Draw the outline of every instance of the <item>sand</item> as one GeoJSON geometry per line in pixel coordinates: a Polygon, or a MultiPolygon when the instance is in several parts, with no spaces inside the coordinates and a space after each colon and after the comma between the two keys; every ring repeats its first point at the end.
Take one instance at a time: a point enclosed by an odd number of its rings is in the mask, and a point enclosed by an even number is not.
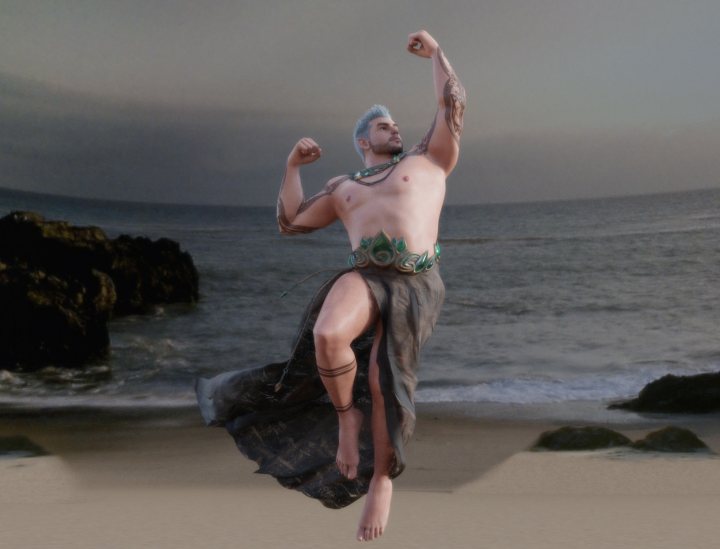
{"type": "MultiPolygon", "coordinates": [[[[223,429],[204,428],[194,410],[150,410],[91,412],[79,410],[6,411],[0,414],[0,436],[24,434],[53,454],[27,458],[0,459],[0,548],[275,548],[328,548],[357,547],[354,534],[362,503],[335,512],[303,495],[280,487],[271,477],[253,474],[255,464],[243,458],[223,429]]],[[[549,422],[475,419],[423,409],[408,455],[408,469],[397,481],[388,531],[375,545],[397,548],[677,548],[714,547],[720,537],[720,460],[716,455],[646,454],[625,450],[590,452],[529,452],[529,448],[543,430],[557,427],[549,422]]],[[[720,452],[720,422],[689,420],[681,425],[693,428],[714,451],[720,452]]],[[[616,425],[618,430],[636,440],[658,425],[616,425]]]]}

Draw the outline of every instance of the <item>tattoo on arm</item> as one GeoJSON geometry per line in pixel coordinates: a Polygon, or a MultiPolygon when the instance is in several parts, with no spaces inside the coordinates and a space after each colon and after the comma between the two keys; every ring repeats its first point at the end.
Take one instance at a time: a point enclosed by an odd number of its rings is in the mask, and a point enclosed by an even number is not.
{"type": "MultiPolygon", "coordinates": [[[[284,204],[280,196],[278,196],[277,207],[277,220],[281,233],[286,234],[302,234],[311,232],[318,229],[318,227],[314,227],[294,224],[290,222],[285,211],[284,204]]],[[[332,194],[340,184],[349,178],[348,175],[333,182],[320,192],[307,200],[303,200],[299,206],[296,215],[306,210],[316,201],[324,196],[332,194]]],[[[286,178],[283,177],[283,181],[281,185],[281,190],[286,178]]]]}
{"type": "Polygon", "coordinates": [[[438,49],[438,58],[442,69],[448,77],[448,79],[444,87],[443,96],[445,107],[445,118],[452,135],[457,142],[462,134],[463,126],[463,118],[466,102],[466,95],[465,90],[441,49],[438,49]]]}
{"type": "Polygon", "coordinates": [[[285,212],[284,205],[282,200],[279,196],[277,204],[277,219],[281,234],[301,234],[311,232],[317,228],[307,226],[297,225],[290,223],[285,212]]]}
{"type": "Polygon", "coordinates": [[[308,208],[316,201],[324,196],[332,194],[339,185],[350,177],[346,176],[341,178],[326,186],[323,190],[307,200],[303,200],[299,207],[297,212],[298,214],[302,212],[308,208]]]}

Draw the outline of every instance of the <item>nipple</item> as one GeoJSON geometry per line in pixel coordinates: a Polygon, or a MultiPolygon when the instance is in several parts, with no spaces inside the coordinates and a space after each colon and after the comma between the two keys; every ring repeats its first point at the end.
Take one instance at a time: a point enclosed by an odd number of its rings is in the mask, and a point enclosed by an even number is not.
{"type": "Polygon", "coordinates": [[[409,176],[406,175],[402,177],[403,181],[407,181],[405,182],[409,181],[409,176]]]}

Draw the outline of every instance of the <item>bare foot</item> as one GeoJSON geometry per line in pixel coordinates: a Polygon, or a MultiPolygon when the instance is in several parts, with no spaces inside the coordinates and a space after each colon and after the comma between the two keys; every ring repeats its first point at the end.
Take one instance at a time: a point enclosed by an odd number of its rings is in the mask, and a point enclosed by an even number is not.
{"type": "Polygon", "coordinates": [[[392,480],[387,476],[373,476],[367,494],[362,516],[359,523],[357,534],[357,541],[371,541],[380,537],[383,533],[386,527],[388,521],[392,494],[392,480]]]}
{"type": "Polygon", "coordinates": [[[356,478],[357,474],[357,468],[359,464],[359,435],[363,421],[363,413],[358,409],[354,407],[349,410],[338,414],[339,422],[339,438],[338,449],[336,457],[336,462],[341,474],[351,480],[356,478]]]}

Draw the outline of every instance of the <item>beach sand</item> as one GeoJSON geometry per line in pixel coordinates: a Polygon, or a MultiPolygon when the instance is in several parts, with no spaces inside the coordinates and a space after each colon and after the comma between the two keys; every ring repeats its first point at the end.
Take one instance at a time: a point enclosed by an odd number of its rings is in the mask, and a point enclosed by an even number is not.
{"type": "MultiPolygon", "coordinates": [[[[24,435],[50,452],[48,456],[0,459],[0,548],[282,548],[329,548],[356,547],[354,535],[363,500],[341,510],[329,510],[302,494],[282,488],[270,477],[254,474],[255,464],[241,456],[224,430],[204,427],[194,409],[92,411],[78,410],[7,411],[0,413],[0,436],[24,435]]],[[[559,426],[550,422],[474,419],[421,407],[416,433],[408,448],[408,468],[397,481],[388,531],[375,545],[397,548],[676,548],[714,547],[720,537],[720,457],[712,455],[646,454],[625,450],[590,452],[527,452],[542,431],[559,426]]],[[[679,424],[691,428],[716,452],[720,452],[720,422],[689,418],[679,424]]],[[[614,427],[631,438],[639,439],[658,425],[623,425],[614,427]]]]}

